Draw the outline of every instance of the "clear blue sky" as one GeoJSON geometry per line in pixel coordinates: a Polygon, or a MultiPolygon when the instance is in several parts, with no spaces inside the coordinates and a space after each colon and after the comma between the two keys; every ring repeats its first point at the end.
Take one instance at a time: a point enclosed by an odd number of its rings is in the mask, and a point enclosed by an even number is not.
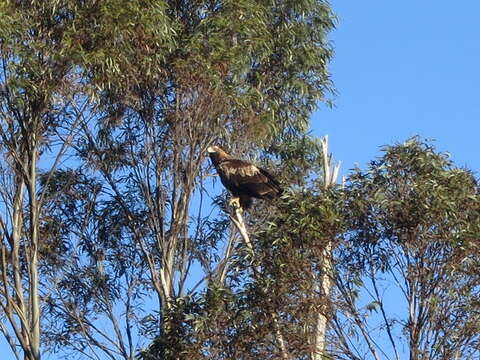
{"type": "MultiPolygon", "coordinates": [[[[379,146],[405,140],[414,135],[436,139],[438,150],[449,151],[458,165],[465,165],[478,173],[480,166],[478,138],[480,131],[480,24],[478,18],[480,11],[480,0],[449,1],[443,0],[362,0],[331,0],[332,5],[339,18],[338,29],[331,35],[336,52],[331,68],[333,79],[339,92],[334,110],[323,107],[312,117],[312,128],[315,135],[329,134],[333,153],[336,159],[342,160],[344,175],[357,162],[362,168],[370,160],[379,155],[379,146]]],[[[0,360],[14,359],[0,338],[0,360]]]]}
{"type": "Polygon", "coordinates": [[[343,175],[357,162],[362,168],[370,160],[379,155],[379,146],[405,140],[414,135],[436,139],[436,149],[450,152],[454,161],[461,166],[466,166],[477,172],[480,170],[480,154],[478,137],[480,132],[480,19],[480,0],[449,1],[443,0],[370,0],[358,1],[332,0],[331,4],[339,18],[338,29],[331,35],[336,54],[331,67],[332,76],[338,91],[335,109],[329,109],[324,106],[313,115],[312,126],[315,135],[329,134],[334,157],[342,161],[343,175]]]}

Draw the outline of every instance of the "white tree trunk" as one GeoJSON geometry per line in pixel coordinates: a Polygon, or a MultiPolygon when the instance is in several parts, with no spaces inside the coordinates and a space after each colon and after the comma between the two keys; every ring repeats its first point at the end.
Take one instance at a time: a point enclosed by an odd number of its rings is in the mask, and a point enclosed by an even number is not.
{"type": "MultiPolygon", "coordinates": [[[[321,360],[325,352],[326,344],[326,337],[328,321],[327,317],[324,312],[318,312],[316,322],[312,338],[313,348],[311,355],[311,360],[321,360]]],[[[316,288],[326,301],[330,297],[332,266],[332,242],[330,241],[326,246],[322,253],[322,258],[323,270],[317,283],[316,288]]],[[[340,163],[333,165],[332,157],[328,150],[329,145],[328,136],[325,136],[321,141],[323,153],[324,172],[323,185],[324,189],[328,189],[330,187],[335,185],[338,177],[340,167],[340,163]]]]}
{"type": "Polygon", "coordinates": [[[29,261],[29,288],[30,310],[30,326],[31,340],[30,347],[32,360],[40,360],[40,308],[38,286],[38,237],[39,215],[39,209],[36,192],[37,171],[36,167],[37,161],[37,154],[35,145],[31,155],[30,164],[30,170],[28,187],[30,207],[30,245],[29,254],[27,254],[29,261]]]}

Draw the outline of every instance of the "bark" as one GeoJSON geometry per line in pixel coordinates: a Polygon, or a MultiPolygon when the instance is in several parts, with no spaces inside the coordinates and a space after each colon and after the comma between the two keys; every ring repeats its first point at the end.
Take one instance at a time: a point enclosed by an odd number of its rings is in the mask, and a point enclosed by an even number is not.
{"type": "Polygon", "coordinates": [[[40,359],[40,309],[38,287],[38,229],[39,211],[38,202],[36,196],[36,191],[37,171],[36,167],[37,161],[37,155],[36,146],[34,145],[30,160],[30,170],[28,187],[30,207],[30,228],[29,271],[29,287],[30,305],[31,317],[30,321],[31,343],[31,359],[38,360],[40,359]]]}
{"type": "MultiPolygon", "coordinates": [[[[325,311],[318,313],[312,338],[313,348],[311,355],[311,360],[321,360],[325,352],[326,340],[326,336],[328,321],[325,311]]],[[[329,297],[332,284],[331,280],[332,270],[332,252],[333,246],[331,240],[325,248],[322,254],[322,259],[323,267],[317,287],[320,291],[321,296],[323,296],[326,304],[329,297]]],[[[340,163],[334,166],[332,163],[332,158],[328,148],[329,147],[328,136],[325,136],[321,141],[323,154],[324,177],[323,182],[324,190],[332,186],[336,183],[340,167],[340,163]]]]}
{"type": "MultiPolygon", "coordinates": [[[[321,360],[325,351],[326,341],[326,334],[328,319],[325,311],[318,313],[313,336],[314,349],[311,355],[312,360],[321,360]]],[[[331,280],[332,264],[331,260],[332,252],[332,245],[330,242],[323,251],[323,272],[320,278],[319,292],[325,299],[329,298],[331,286],[332,286],[331,280]]]]}

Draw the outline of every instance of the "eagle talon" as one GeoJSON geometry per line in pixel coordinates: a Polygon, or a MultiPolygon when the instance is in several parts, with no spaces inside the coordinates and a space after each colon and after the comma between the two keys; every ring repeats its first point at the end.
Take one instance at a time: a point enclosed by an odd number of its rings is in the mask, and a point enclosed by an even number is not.
{"type": "Polygon", "coordinates": [[[234,197],[229,200],[229,206],[230,206],[236,209],[241,209],[240,200],[240,198],[238,197],[234,197]]]}

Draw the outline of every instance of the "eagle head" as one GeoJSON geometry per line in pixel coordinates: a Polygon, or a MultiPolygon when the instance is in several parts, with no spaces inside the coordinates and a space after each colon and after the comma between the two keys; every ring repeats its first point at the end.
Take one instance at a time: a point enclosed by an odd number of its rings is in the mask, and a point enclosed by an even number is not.
{"type": "Polygon", "coordinates": [[[218,146],[213,145],[215,146],[210,146],[207,148],[207,152],[208,152],[210,156],[217,156],[218,158],[225,159],[230,157],[231,156],[218,146]]]}
{"type": "Polygon", "coordinates": [[[210,153],[215,153],[219,150],[217,149],[221,149],[217,146],[210,146],[207,148],[207,152],[210,153]]]}

